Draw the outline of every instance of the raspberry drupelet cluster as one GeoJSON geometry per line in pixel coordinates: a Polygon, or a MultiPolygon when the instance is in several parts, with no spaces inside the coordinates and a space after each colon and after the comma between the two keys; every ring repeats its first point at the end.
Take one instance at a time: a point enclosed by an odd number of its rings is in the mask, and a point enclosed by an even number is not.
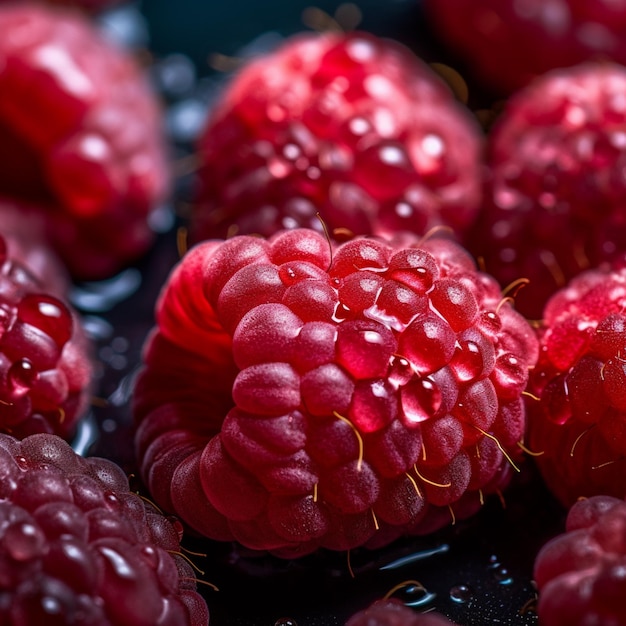
{"type": "Polygon", "coordinates": [[[69,10],[32,3],[0,5],[0,85],[4,94],[0,104],[0,195],[35,205],[45,222],[46,237],[76,279],[96,279],[108,276],[146,251],[155,237],[147,219],[167,195],[170,177],[163,134],[160,107],[137,62],[130,54],[107,40],[87,18],[69,10]]]}
{"type": "Polygon", "coordinates": [[[81,457],[65,442],[55,435],[37,434],[19,440],[0,433],[0,620],[3,624],[69,626],[207,626],[208,614],[204,601],[197,592],[193,569],[180,554],[180,539],[177,527],[154,508],[130,490],[127,478],[119,467],[106,459],[81,457]]]}
{"type": "Polygon", "coordinates": [[[505,285],[521,277],[528,278],[529,284],[515,297],[518,310],[533,319],[540,319],[547,299],[577,274],[613,258],[626,248],[626,222],[624,215],[626,192],[623,171],[626,161],[624,125],[626,118],[623,95],[626,91],[626,68],[616,64],[589,64],[547,73],[510,98],[488,135],[486,151],[486,175],[484,203],[477,221],[464,243],[475,256],[483,258],[485,269],[505,285]]]}
{"type": "Polygon", "coordinates": [[[626,420],[624,350],[626,343],[626,267],[615,264],[612,268],[608,267],[591,270],[580,275],[551,298],[546,307],[543,323],[539,330],[540,358],[530,377],[529,390],[536,398],[528,397],[529,439],[532,448],[543,453],[537,460],[547,485],[564,505],[569,506],[579,498],[602,494],[622,498],[626,497],[626,478],[623,471],[626,452],[626,420]]]}
{"type": "Polygon", "coordinates": [[[0,430],[21,437],[37,432],[54,433],[68,439],[74,435],[79,420],[85,416],[89,402],[93,367],[90,346],[81,326],[77,315],[66,301],[62,281],[48,285],[43,279],[59,264],[55,256],[43,246],[35,246],[35,239],[26,246],[18,236],[0,235],[0,430]],[[46,261],[45,270],[41,275],[35,274],[46,261]]]}
{"type": "Polygon", "coordinates": [[[626,612],[623,600],[626,585],[624,579],[624,564],[626,560],[626,504],[623,500],[604,495],[578,500],[570,509],[567,518],[565,532],[549,541],[540,551],[535,561],[534,576],[539,592],[537,611],[541,625],[548,626],[583,626],[589,624],[622,624],[626,622],[626,612]]]}
{"type": "Polygon", "coordinates": [[[507,485],[524,434],[525,418],[521,394],[538,353],[534,331],[501,293],[494,280],[477,271],[471,256],[450,240],[406,237],[399,241],[360,237],[332,248],[323,236],[309,229],[294,229],[265,239],[245,235],[199,244],[184,257],[168,279],[156,308],[157,323],[144,350],[145,363],[135,389],[136,450],[143,477],[157,503],[204,535],[285,556],[298,556],[322,547],[334,550],[383,545],[401,535],[426,533],[476,512],[485,497],[507,485]]]}
{"type": "Polygon", "coordinates": [[[482,134],[468,110],[455,100],[451,90],[425,63],[397,42],[360,32],[348,33],[305,33],[290,39],[273,52],[250,62],[234,77],[212,111],[197,146],[200,161],[198,197],[193,209],[191,234],[194,241],[236,234],[261,234],[267,236],[285,228],[308,227],[321,231],[318,212],[332,232],[336,227],[357,234],[387,234],[403,229],[422,234],[442,223],[461,233],[474,220],[480,205],[482,134]]]}
{"type": "Polygon", "coordinates": [[[356,613],[349,618],[344,626],[453,626],[455,624],[439,613],[417,613],[399,601],[391,599],[376,601],[368,607],[356,613]]]}
{"type": "Polygon", "coordinates": [[[473,75],[495,93],[506,95],[525,86],[535,78],[554,68],[568,67],[592,60],[613,60],[622,64],[626,63],[626,46],[623,41],[626,30],[626,14],[622,2],[579,0],[551,0],[547,2],[532,0],[426,0],[425,7],[431,23],[449,47],[457,53],[473,75]]]}

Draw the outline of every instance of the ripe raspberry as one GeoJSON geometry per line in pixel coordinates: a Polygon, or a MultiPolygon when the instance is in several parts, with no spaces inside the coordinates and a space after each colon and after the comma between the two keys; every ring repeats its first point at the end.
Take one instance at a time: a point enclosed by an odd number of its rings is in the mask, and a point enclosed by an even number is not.
{"type": "Polygon", "coordinates": [[[330,229],[345,228],[357,234],[386,234],[405,229],[422,234],[440,223],[462,231],[475,218],[480,200],[480,170],[481,134],[467,110],[455,101],[450,90],[425,64],[397,43],[363,33],[304,34],[289,40],[272,54],[256,59],[239,73],[214,110],[198,145],[202,161],[198,201],[193,214],[192,238],[196,241],[229,235],[258,233],[268,236],[284,228],[307,227],[321,230],[318,212],[330,229]]]}
{"type": "MultiPolygon", "coordinates": [[[[96,13],[123,3],[127,0],[42,0],[46,4],[78,8],[86,11],[90,13],[96,13]]],[[[17,2],[14,0],[0,0],[0,5],[17,2]]],[[[16,0],[23,4],[33,3],[32,0],[16,0]]]]}
{"type": "Polygon", "coordinates": [[[626,560],[626,503],[622,500],[607,496],[597,496],[575,502],[568,514],[565,533],[549,541],[540,551],[535,562],[534,576],[538,587],[539,599],[537,610],[540,623],[545,626],[559,626],[616,625],[626,623],[626,607],[623,600],[626,589],[624,574],[624,564],[626,560]]]}
{"type": "Polygon", "coordinates": [[[626,68],[611,64],[597,65],[590,64],[549,73],[512,98],[490,134],[487,159],[489,169],[484,210],[465,243],[473,253],[485,259],[485,267],[504,285],[521,277],[529,278],[530,284],[519,292],[515,302],[519,311],[535,319],[541,317],[546,299],[569,279],[587,267],[593,267],[626,249],[626,221],[623,214],[626,201],[626,180],[623,175],[626,159],[626,147],[624,94],[626,90],[626,68]]]}
{"type": "Polygon", "coordinates": [[[477,511],[484,496],[504,487],[513,471],[505,455],[515,456],[525,423],[521,394],[537,352],[536,337],[524,319],[501,297],[495,281],[477,270],[467,252],[447,239],[420,242],[407,235],[403,243],[361,237],[331,249],[323,236],[309,229],[295,229],[264,239],[247,235],[199,244],[188,253],[170,277],[157,305],[157,326],[145,348],[145,365],[135,389],[136,447],[144,479],[160,507],[174,512],[198,532],[219,540],[236,540],[250,548],[268,550],[280,556],[298,556],[322,547],[340,551],[362,545],[381,546],[403,534],[423,534],[477,511]]]}
{"type": "Polygon", "coordinates": [[[626,267],[612,270],[607,268],[587,271],[573,280],[568,287],[560,291],[547,303],[544,324],[539,332],[541,349],[539,361],[530,378],[529,389],[539,400],[528,399],[530,446],[545,453],[536,459],[548,486],[564,505],[569,506],[579,498],[602,494],[623,498],[626,494],[626,477],[623,464],[626,452],[626,371],[622,354],[626,341],[626,267]]]}
{"type": "Polygon", "coordinates": [[[160,110],[134,59],[105,39],[87,19],[75,13],[29,3],[24,5],[11,4],[0,7],[0,83],[4,95],[0,103],[0,194],[38,205],[46,218],[48,239],[77,278],[98,278],[108,275],[146,250],[154,237],[146,219],[166,193],[168,176],[162,139],[160,110]]]}
{"type": "Polygon", "coordinates": [[[431,613],[419,614],[403,604],[402,602],[395,600],[381,600],[375,602],[370,606],[354,615],[346,622],[345,626],[453,626],[453,622],[438,613],[431,613]]]}
{"type": "Polygon", "coordinates": [[[55,433],[65,438],[73,436],[78,421],[84,416],[88,405],[92,370],[88,344],[75,314],[63,300],[60,292],[62,281],[57,280],[50,290],[35,273],[46,259],[49,263],[45,272],[40,273],[43,278],[55,264],[55,256],[39,252],[34,259],[38,264],[34,269],[16,259],[33,260],[32,248],[23,248],[23,241],[16,237],[4,239],[0,233],[0,430],[21,437],[37,432],[55,433]]]}
{"type": "Polygon", "coordinates": [[[456,50],[475,76],[497,93],[507,94],[529,83],[533,78],[555,68],[572,66],[590,60],[612,60],[626,64],[626,8],[622,2],[579,0],[551,0],[547,2],[540,0],[426,0],[425,7],[433,25],[448,44],[456,50]]]}
{"type": "Polygon", "coordinates": [[[21,442],[7,435],[0,435],[0,452],[2,479],[0,486],[0,623],[13,625],[94,626],[207,626],[208,614],[205,603],[196,591],[193,570],[180,556],[179,536],[174,525],[129,489],[128,480],[120,468],[104,458],[81,458],[61,439],[53,435],[40,434],[28,437],[21,442]]]}
{"type": "Polygon", "coordinates": [[[31,274],[35,275],[41,284],[46,286],[46,290],[51,294],[65,298],[70,288],[70,278],[65,266],[49,246],[45,236],[46,228],[45,219],[37,209],[24,203],[0,199],[0,235],[4,236],[7,252],[7,256],[21,266],[26,266],[31,274]]]}

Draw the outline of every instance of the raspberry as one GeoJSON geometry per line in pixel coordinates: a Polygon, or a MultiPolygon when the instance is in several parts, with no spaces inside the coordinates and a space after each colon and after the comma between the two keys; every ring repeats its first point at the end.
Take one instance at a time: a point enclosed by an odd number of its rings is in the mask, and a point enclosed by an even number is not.
{"type": "Polygon", "coordinates": [[[46,240],[45,220],[37,209],[24,203],[0,199],[0,234],[4,236],[8,256],[21,266],[26,266],[31,273],[35,275],[41,284],[45,285],[50,294],[65,297],[70,287],[70,278],[65,266],[50,248],[46,240]]]}
{"type": "Polygon", "coordinates": [[[579,498],[603,494],[623,498],[626,494],[626,480],[623,469],[623,462],[626,452],[626,404],[623,391],[626,384],[626,375],[622,353],[626,340],[626,266],[619,269],[605,268],[587,271],[572,280],[568,287],[557,292],[547,304],[544,323],[539,332],[541,349],[539,361],[530,378],[529,389],[539,400],[528,399],[530,445],[537,451],[544,452],[537,461],[548,486],[562,503],[569,506],[579,498]]]}
{"type": "Polygon", "coordinates": [[[179,534],[171,522],[130,490],[126,476],[118,466],[105,459],[79,457],[59,436],[37,433],[20,442],[7,435],[0,435],[0,455],[2,471],[0,502],[0,622],[8,624],[48,624],[56,626],[205,626],[209,623],[206,605],[196,590],[193,569],[180,555],[179,534]]]}
{"type": "Polygon", "coordinates": [[[504,487],[512,473],[510,461],[517,453],[525,422],[521,393],[538,352],[534,331],[501,295],[494,280],[478,271],[464,249],[445,238],[421,242],[407,235],[402,242],[360,237],[331,249],[325,237],[309,229],[293,229],[265,239],[247,235],[197,244],[173,271],[156,306],[157,325],[144,349],[145,366],[135,388],[136,448],[143,478],[156,501],[203,535],[290,557],[322,548],[343,550],[362,545],[378,547],[404,534],[423,534],[477,511],[485,495],[504,487]]]}
{"type": "MultiPolygon", "coordinates": [[[[52,5],[78,8],[86,11],[90,13],[96,13],[123,3],[127,0],[43,0],[43,2],[52,5]]],[[[10,2],[15,2],[15,0],[0,0],[0,4],[7,4],[10,2]]],[[[32,0],[18,0],[25,4],[32,2],[32,0]]]]}
{"type": "Polygon", "coordinates": [[[582,626],[590,624],[626,624],[626,611],[623,600],[626,587],[624,576],[624,563],[626,559],[626,504],[623,500],[600,495],[576,502],[569,511],[566,524],[566,532],[550,540],[540,551],[536,559],[534,574],[539,593],[537,612],[541,624],[547,626],[582,626]]]}
{"type": "Polygon", "coordinates": [[[42,280],[58,262],[54,256],[39,249],[35,256],[19,237],[5,239],[0,234],[0,430],[21,437],[37,432],[55,433],[65,438],[73,436],[77,423],[84,415],[88,406],[92,372],[88,343],[79,323],[76,313],[61,298],[62,280],[57,279],[50,291],[42,280]],[[29,261],[35,259],[34,271],[29,265],[18,262],[20,258],[29,261]],[[38,277],[33,272],[41,269],[46,264],[45,268],[38,277]]]}
{"type": "Polygon", "coordinates": [[[521,277],[529,279],[531,283],[517,294],[516,304],[519,311],[535,319],[540,318],[546,301],[556,290],[581,271],[613,257],[617,251],[626,249],[626,223],[623,216],[623,206],[626,199],[626,185],[622,174],[625,162],[623,126],[626,118],[622,100],[626,85],[626,68],[611,64],[599,65],[588,64],[547,74],[510,99],[488,139],[487,164],[489,169],[484,210],[465,243],[474,254],[485,258],[485,267],[504,285],[521,277]]]}
{"type": "Polygon", "coordinates": [[[434,72],[400,44],[363,33],[318,33],[295,36],[273,53],[254,60],[239,73],[216,106],[197,146],[202,162],[198,200],[193,212],[192,236],[195,241],[238,234],[262,234],[268,236],[284,228],[307,227],[321,230],[318,212],[331,230],[338,228],[358,234],[387,234],[404,229],[422,234],[441,223],[462,231],[476,216],[480,199],[480,156],[482,141],[478,126],[434,72]]]}
{"type": "Polygon", "coordinates": [[[93,279],[107,276],[145,251],[153,240],[153,233],[146,220],[166,194],[168,174],[161,129],[161,114],[155,98],[133,58],[104,38],[87,19],[73,12],[33,4],[0,6],[0,83],[5,95],[0,103],[0,194],[38,205],[46,220],[47,237],[75,277],[93,279]]]}
{"type": "Polygon", "coordinates": [[[526,85],[534,78],[554,68],[567,67],[591,60],[613,60],[623,64],[626,60],[626,48],[624,36],[626,32],[626,10],[621,2],[578,0],[552,0],[546,3],[539,0],[426,0],[425,7],[432,24],[446,42],[457,51],[474,75],[495,92],[507,94],[526,85]]]}
{"type": "Polygon", "coordinates": [[[453,623],[443,616],[437,613],[429,613],[419,614],[409,608],[399,601],[395,600],[378,600],[365,609],[355,614],[346,622],[345,626],[453,626],[453,623]]]}

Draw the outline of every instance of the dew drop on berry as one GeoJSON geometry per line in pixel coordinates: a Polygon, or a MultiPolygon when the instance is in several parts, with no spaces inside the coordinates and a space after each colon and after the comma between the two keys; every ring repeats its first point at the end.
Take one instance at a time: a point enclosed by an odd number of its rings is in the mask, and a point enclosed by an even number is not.
{"type": "Polygon", "coordinates": [[[53,339],[60,348],[71,338],[73,322],[71,315],[67,307],[54,297],[36,294],[29,294],[22,299],[18,306],[18,318],[24,322],[40,329],[53,339]]]}
{"type": "Polygon", "coordinates": [[[391,331],[379,323],[372,321],[357,320],[353,322],[345,322],[339,326],[336,346],[338,363],[356,378],[362,379],[382,377],[386,375],[389,363],[397,347],[395,337],[391,331]]]}
{"type": "Polygon", "coordinates": [[[502,327],[502,323],[498,314],[494,311],[484,311],[479,316],[477,322],[478,327],[487,337],[496,338],[501,331],[502,327]]]}
{"type": "Polygon", "coordinates": [[[401,388],[400,397],[402,411],[404,418],[404,422],[408,425],[413,425],[424,421],[434,416],[440,408],[442,401],[442,395],[440,390],[433,380],[429,378],[416,378],[401,388]]]}
{"type": "Polygon", "coordinates": [[[32,387],[38,375],[30,360],[25,358],[13,363],[8,370],[7,379],[10,390],[10,393],[13,398],[18,398],[28,393],[32,387]]]}
{"type": "Polygon", "coordinates": [[[395,355],[391,357],[387,378],[392,385],[397,388],[407,384],[410,381],[414,374],[410,362],[403,357],[395,355]]]}
{"type": "Polygon", "coordinates": [[[276,619],[274,626],[298,626],[297,622],[294,619],[286,617],[284,617],[277,620],[276,619]]]}
{"type": "Polygon", "coordinates": [[[472,380],[480,375],[483,370],[483,359],[478,346],[474,341],[468,340],[461,342],[457,342],[454,355],[450,363],[451,368],[460,382],[466,382],[472,380]]]}
{"type": "Polygon", "coordinates": [[[423,293],[430,289],[437,278],[439,273],[435,260],[431,254],[424,250],[420,249],[404,249],[395,254],[392,258],[389,264],[389,276],[395,280],[404,284],[413,289],[418,293],[423,293]]]}
{"type": "Polygon", "coordinates": [[[417,371],[424,374],[438,370],[449,362],[455,352],[456,336],[447,322],[432,313],[417,317],[401,335],[399,341],[399,352],[409,360],[417,371]]]}
{"type": "Polygon", "coordinates": [[[524,389],[527,383],[528,377],[528,370],[518,357],[511,353],[505,353],[498,357],[492,376],[493,383],[502,397],[512,398],[518,396],[524,389]]]}

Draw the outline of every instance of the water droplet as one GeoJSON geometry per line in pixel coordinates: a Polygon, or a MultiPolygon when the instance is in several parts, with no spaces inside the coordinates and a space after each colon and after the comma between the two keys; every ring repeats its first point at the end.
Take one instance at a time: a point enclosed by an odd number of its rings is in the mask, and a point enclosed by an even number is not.
{"type": "Polygon", "coordinates": [[[468,585],[464,584],[460,584],[452,587],[449,592],[450,598],[453,602],[460,604],[466,603],[474,596],[474,592],[472,588],[468,585]]]}
{"type": "Polygon", "coordinates": [[[29,392],[39,373],[34,368],[31,362],[27,359],[22,359],[13,363],[8,370],[7,379],[10,390],[10,395],[14,398],[18,398],[24,396],[29,392]]]}
{"type": "Polygon", "coordinates": [[[390,596],[403,602],[406,606],[413,607],[423,607],[433,602],[437,595],[428,591],[422,584],[415,581],[408,581],[405,583],[398,586],[390,596]]]}
{"type": "Polygon", "coordinates": [[[416,378],[401,389],[401,403],[402,409],[406,422],[413,424],[421,422],[433,417],[441,405],[442,399],[442,395],[440,390],[434,381],[429,378],[416,378]]]}
{"type": "Polygon", "coordinates": [[[513,579],[509,572],[507,568],[502,566],[493,568],[493,576],[496,581],[501,585],[510,585],[513,583],[513,579]]]}
{"type": "Polygon", "coordinates": [[[403,357],[395,355],[391,358],[388,374],[387,376],[390,383],[396,388],[405,385],[410,381],[414,374],[410,362],[403,357]]]}
{"type": "Polygon", "coordinates": [[[276,620],[274,626],[298,626],[296,621],[294,619],[286,617],[283,617],[276,620]]]}

